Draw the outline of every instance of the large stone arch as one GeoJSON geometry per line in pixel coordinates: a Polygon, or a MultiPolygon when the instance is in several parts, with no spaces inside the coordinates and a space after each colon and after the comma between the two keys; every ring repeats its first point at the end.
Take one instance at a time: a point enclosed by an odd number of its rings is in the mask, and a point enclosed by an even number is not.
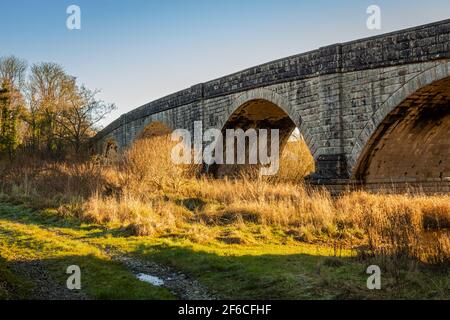
{"type": "MultiPolygon", "coordinates": [[[[357,139],[349,158],[349,162],[353,178],[367,183],[364,171],[368,169],[375,152],[385,152],[383,161],[388,163],[397,160],[389,159],[394,154],[388,154],[387,150],[392,149],[392,141],[404,139],[403,146],[401,141],[397,141],[397,149],[403,148],[404,154],[397,153],[400,157],[397,162],[404,161],[406,156],[417,157],[424,157],[417,153],[421,150],[415,150],[416,154],[404,147],[405,144],[411,145],[411,137],[416,133],[418,139],[418,143],[422,143],[424,147],[423,152],[437,153],[441,157],[450,147],[442,145],[443,138],[449,129],[450,109],[450,61],[437,62],[430,68],[410,80],[388,98],[378,110],[374,113],[357,139]],[[428,143],[433,139],[440,139],[441,150],[437,148],[430,150],[428,143]],[[430,117],[440,123],[431,123],[430,117]],[[436,113],[442,120],[436,119],[436,113]],[[435,115],[429,115],[431,111],[435,115]],[[436,105],[440,106],[438,111],[436,105]],[[424,125],[424,121],[429,123],[424,125]],[[391,143],[390,147],[387,142],[391,143]]],[[[409,175],[412,173],[404,172],[404,182],[417,182],[409,175]]],[[[414,162],[408,171],[419,171],[414,162]]],[[[392,177],[393,183],[398,178],[397,174],[392,177]]],[[[405,169],[398,165],[397,171],[405,169]]]]}
{"type": "MultiPolygon", "coordinates": [[[[226,109],[225,115],[215,124],[216,128],[223,131],[224,137],[226,129],[242,129],[245,131],[249,129],[279,129],[280,137],[280,152],[282,149],[295,128],[299,128],[302,135],[305,135],[305,130],[302,126],[302,120],[298,112],[292,107],[287,98],[273,91],[263,88],[259,88],[240,94],[226,109]]],[[[224,175],[228,175],[238,167],[234,166],[220,165],[222,166],[212,166],[211,171],[219,176],[224,175]],[[221,174],[222,171],[226,173],[221,174]]]]}
{"type": "Polygon", "coordinates": [[[264,88],[259,88],[244,92],[234,99],[230,106],[227,109],[225,116],[221,118],[217,124],[217,128],[222,128],[231,116],[242,106],[251,101],[256,100],[264,100],[276,105],[286,113],[297,126],[297,127],[301,127],[301,119],[292,106],[287,98],[279,94],[274,91],[264,88]]]}
{"type": "Polygon", "coordinates": [[[233,114],[235,114],[237,110],[246,104],[252,101],[262,100],[273,104],[277,106],[286,113],[305,138],[308,146],[311,151],[312,140],[310,139],[311,135],[307,131],[306,127],[303,123],[300,112],[290,103],[289,99],[284,96],[266,88],[259,88],[247,91],[241,94],[235,99],[233,101],[227,109],[225,115],[218,122],[216,126],[218,129],[222,129],[233,114]]]}

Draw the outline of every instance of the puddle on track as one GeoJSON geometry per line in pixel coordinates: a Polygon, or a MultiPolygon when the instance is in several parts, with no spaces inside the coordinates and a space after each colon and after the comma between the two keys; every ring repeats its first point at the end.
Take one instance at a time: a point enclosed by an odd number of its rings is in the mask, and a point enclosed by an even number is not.
{"type": "Polygon", "coordinates": [[[164,284],[164,280],[154,276],[142,273],[136,275],[137,279],[138,279],[141,281],[146,282],[155,286],[163,286],[164,284]]]}

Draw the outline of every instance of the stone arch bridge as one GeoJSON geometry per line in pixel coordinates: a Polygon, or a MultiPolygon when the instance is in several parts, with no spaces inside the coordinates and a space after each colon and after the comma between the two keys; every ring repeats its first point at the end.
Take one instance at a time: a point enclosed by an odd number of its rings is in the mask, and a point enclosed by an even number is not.
{"type": "Polygon", "coordinates": [[[202,121],[204,128],[279,128],[283,136],[289,136],[295,127],[299,128],[316,162],[316,171],[311,178],[312,183],[337,186],[359,182],[376,188],[387,185],[400,184],[420,185],[425,190],[450,192],[450,20],[438,22],[365,39],[339,44],[335,44],[312,51],[271,62],[191,87],[147,104],[123,115],[96,135],[94,142],[98,152],[106,152],[113,147],[122,150],[128,146],[150,125],[161,123],[172,129],[182,128],[192,130],[194,121],[202,121]]]}

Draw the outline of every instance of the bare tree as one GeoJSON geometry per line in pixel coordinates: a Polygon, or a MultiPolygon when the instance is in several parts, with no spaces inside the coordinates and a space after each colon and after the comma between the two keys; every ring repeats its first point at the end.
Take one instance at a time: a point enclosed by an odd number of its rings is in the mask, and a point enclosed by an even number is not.
{"type": "Polygon", "coordinates": [[[26,80],[27,63],[23,60],[12,56],[10,57],[0,58],[0,121],[1,135],[0,144],[6,146],[0,149],[13,150],[20,142],[17,135],[18,129],[24,128],[34,152],[39,151],[44,152],[52,157],[65,155],[67,145],[72,146],[75,151],[79,152],[84,143],[95,133],[97,124],[109,113],[115,109],[115,105],[106,103],[96,98],[97,90],[92,91],[83,86],[78,86],[75,77],[69,76],[60,64],[52,63],[41,63],[32,65],[30,75],[26,80]],[[23,108],[26,100],[27,109],[23,108]]]}
{"type": "Polygon", "coordinates": [[[18,58],[14,56],[9,56],[7,57],[0,57],[0,83],[8,82],[14,89],[18,90],[22,89],[25,82],[27,66],[27,62],[25,60],[18,58]]]}
{"type": "Polygon", "coordinates": [[[46,144],[47,151],[51,154],[57,151],[58,147],[58,136],[60,136],[60,128],[56,124],[56,120],[59,111],[63,109],[68,101],[74,93],[75,89],[75,78],[69,76],[60,65],[53,63],[40,63],[32,66],[30,76],[27,87],[27,95],[29,106],[29,116],[27,120],[30,126],[33,147],[38,147],[42,143],[46,144]]]}
{"type": "Polygon", "coordinates": [[[64,98],[71,86],[74,86],[75,80],[74,78],[67,75],[63,68],[59,65],[55,63],[42,63],[38,64],[34,64],[31,68],[31,74],[29,80],[29,89],[33,94],[35,100],[39,101],[42,109],[47,109],[53,111],[64,101],[64,98]]]}
{"type": "Polygon", "coordinates": [[[75,92],[69,96],[68,100],[64,107],[60,110],[56,119],[57,124],[62,128],[62,138],[73,146],[76,152],[80,151],[82,146],[95,132],[96,127],[101,120],[108,114],[116,108],[114,104],[109,104],[95,98],[99,91],[97,90],[90,90],[83,86],[77,87],[75,92]]]}

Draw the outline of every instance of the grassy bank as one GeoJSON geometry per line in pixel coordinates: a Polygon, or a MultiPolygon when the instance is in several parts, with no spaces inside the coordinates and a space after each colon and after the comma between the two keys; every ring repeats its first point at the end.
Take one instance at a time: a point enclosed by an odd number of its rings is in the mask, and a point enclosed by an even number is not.
{"type": "Polygon", "coordinates": [[[138,282],[121,266],[110,261],[104,253],[114,251],[146,261],[158,261],[197,279],[218,297],[237,299],[444,299],[450,298],[449,270],[442,268],[430,268],[425,265],[413,264],[398,272],[383,268],[381,291],[369,291],[366,286],[367,275],[366,270],[369,265],[378,261],[358,258],[353,250],[343,249],[337,258],[332,247],[294,242],[283,244],[225,244],[219,240],[206,244],[200,244],[183,237],[135,237],[125,228],[110,229],[100,225],[84,223],[75,219],[63,219],[54,211],[35,211],[20,207],[2,205],[0,210],[1,238],[1,255],[7,257],[7,262],[11,265],[24,258],[45,260],[47,268],[62,285],[66,278],[65,267],[70,264],[79,264],[83,275],[83,293],[92,298],[168,298],[164,290],[138,282]]]}
{"type": "MultiPolygon", "coordinates": [[[[167,290],[155,287],[139,281],[121,264],[111,260],[109,256],[94,246],[61,235],[52,228],[52,221],[56,221],[54,216],[51,220],[45,220],[48,216],[43,212],[38,214],[28,209],[21,207],[2,206],[0,208],[0,253],[3,269],[1,274],[8,286],[13,288],[8,290],[10,294],[2,298],[13,298],[47,299],[49,296],[40,296],[41,290],[35,286],[51,286],[61,291],[62,299],[70,297],[70,292],[65,291],[67,278],[66,269],[72,265],[78,265],[83,267],[82,277],[83,295],[76,296],[76,298],[109,299],[168,299],[172,296],[167,290]],[[39,274],[37,279],[32,276],[37,266],[49,273],[49,275],[39,274]],[[34,282],[34,287],[29,287],[25,289],[17,274],[21,274],[20,278],[25,278],[29,283],[34,282]],[[48,222],[48,226],[39,225],[43,221],[48,222]],[[5,268],[8,272],[3,272],[5,268]],[[38,293],[33,295],[33,291],[38,293]]],[[[90,226],[85,226],[88,230],[90,226]]]]}
{"type": "Polygon", "coordinates": [[[279,177],[260,178],[249,169],[232,178],[217,180],[199,173],[199,168],[191,166],[174,166],[170,160],[171,143],[164,137],[138,141],[120,160],[113,161],[97,158],[82,162],[54,162],[24,159],[0,166],[0,202],[23,207],[3,206],[0,225],[2,248],[0,253],[7,265],[19,258],[28,261],[49,261],[58,282],[63,280],[60,274],[64,264],[86,263],[93,277],[86,296],[98,298],[150,298],[167,297],[167,293],[138,284],[134,289],[123,290],[138,281],[121,264],[110,260],[107,253],[111,248],[150,261],[157,261],[183,271],[197,279],[224,298],[426,298],[448,298],[448,275],[450,256],[450,195],[427,196],[419,193],[399,194],[372,194],[361,191],[348,193],[333,198],[328,192],[305,186],[301,179],[311,171],[311,163],[297,165],[306,149],[291,144],[287,150],[296,150],[300,153],[284,155],[279,177]],[[384,292],[368,292],[365,286],[366,269],[369,264],[379,264],[384,270],[384,292]],[[100,274],[108,283],[95,281],[100,274]]]}

